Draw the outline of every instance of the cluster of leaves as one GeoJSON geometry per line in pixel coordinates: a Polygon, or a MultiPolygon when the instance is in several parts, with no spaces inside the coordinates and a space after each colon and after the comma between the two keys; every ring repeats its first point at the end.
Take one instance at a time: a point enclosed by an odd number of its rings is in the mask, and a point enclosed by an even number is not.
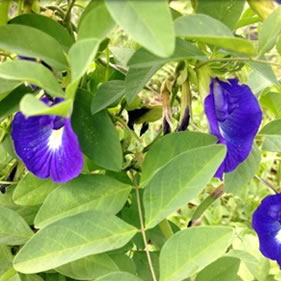
{"type": "Polygon", "coordinates": [[[275,7],[272,1],[241,0],[147,1],[132,0],[112,1],[57,1],[17,0],[0,0],[0,185],[0,281],[96,280],[101,281],[173,281],[190,280],[203,281],[222,280],[226,281],[281,280],[277,266],[259,254],[257,239],[251,227],[251,214],[263,197],[280,184],[281,177],[280,160],[276,154],[281,151],[281,89],[276,75],[280,75],[280,59],[277,52],[281,53],[281,7],[275,7]],[[223,184],[212,177],[225,157],[226,147],[216,144],[217,139],[209,134],[203,112],[203,99],[208,94],[210,79],[215,76],[234,77],[249,85],[263,107],[265,124],[259,133],[249,157],[232,172],[225,175],[223,184]],[[50,114],[70,117],[84,156],[84,168],[80,176],[65,184],[57,184],[48,179],[42,180],[29,173],[15,154],[10,134],[13,114],[20,110],[26,117],[50,114]],[[64,97],[65,101],[53,107],[46,107],[39,99],[43,91],[54,97],[64,97]],[[176,132],[187,106],[192,114],[189,131],[176,132]],[[36,58],[38,62],[18,60],[18,55],[36,58]],[[165,126],[169,127],[170,133],[164,136],[165,126]],[[29,84],[37,85],[34,91],[29,84]],[[42,62],[51,66],[46,68],[42,62]]]}

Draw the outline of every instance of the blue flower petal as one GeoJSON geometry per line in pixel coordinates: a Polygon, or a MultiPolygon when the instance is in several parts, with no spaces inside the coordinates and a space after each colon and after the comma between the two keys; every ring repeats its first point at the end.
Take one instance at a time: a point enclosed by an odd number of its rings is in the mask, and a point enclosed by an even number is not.
{"type": "Polygon", "coordinates": [[[259,238],[260,246],[260,250],[264,256],[273,260],[276,260],[281,267],[281,194],[277,194],[275,195],[271,195],[267,197],[262,201],[260,205],[256,210],[253,215],[252,224],[254,229],[257,233],[259,238]]]}
{"type": "Polygon", "coordinates": [[[243,161],[247,158],[251,150],[254,138],[260,125],[262,118],[262,113],[258,101],[247,85],[239,85],[237,79],[229,79],[228,82],[223,82],[216,78],[212,80],[210,87],[210,94],[206,97],[204,105],[206,114],[210,127],[210,133],[218,137],[218,143],[225,144],[227,147],[227,154],[223,162],[216,173],[215,176],[222,179],[223,173],[232,171],[243,161]]]}
{"type": "Polygon", "coordinates": [[[79,175],[83,166],[83,156],[81,152],[77,137],[72,128],[70,123],[70,119],[56,116],[36,116],[27,118],[19,111],[15,116],[13,121],[11,133],[16,153],[26,166],[28,170],[40,178],[46,178],[50,177],[54,182],[61,183],[65,182],[79,175]]]}

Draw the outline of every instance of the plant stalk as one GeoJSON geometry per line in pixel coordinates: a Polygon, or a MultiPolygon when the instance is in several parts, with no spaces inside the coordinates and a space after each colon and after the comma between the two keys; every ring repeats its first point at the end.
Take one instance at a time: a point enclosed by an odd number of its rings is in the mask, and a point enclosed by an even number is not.
{"type": "Polygon", "coordinates": [[[136,195],[138,210],[139,218],[141,227],[141,231],[145,247],[145,251],[146,253],[149,266],[152,276],[153,281],[157,281],[154,268],[152,262],[149,249],[148,248],[148,244],[147,240],[146,235],[144,224],[142,211],[141,204],[140,196],[139,191],[139,187],[133,172],[131,170],[130,173],[134,184],[135,185],[136,195]]]}

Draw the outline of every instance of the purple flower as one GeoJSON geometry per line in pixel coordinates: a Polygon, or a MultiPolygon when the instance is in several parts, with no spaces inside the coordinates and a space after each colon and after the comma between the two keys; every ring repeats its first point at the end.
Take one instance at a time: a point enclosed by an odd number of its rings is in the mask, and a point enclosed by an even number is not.
{"type": "Polygon", "coordinates": [[[278,2],[276,3],[281,4],[281,0],[275,0],[275,2],[278,2]]]}
{"type": "MultiPolygon", "coordinates": [[[[66,182],[79,175],[83,166],[83,156],[81,152],[77,137],[71,127],[70,118],[66,118],[54,115],[49,115],[35,116],[27,118],[19,111],[15,116],[12,125],[11,135],[13,140],[16,153],[26,166],[28,170],[38,177],[44,179],[50,177],[54,182],[61,183],[66,182]]],[[[44,98],[41,100],[50,106],[52,106],[64,100],[61,98],[57,98],[51,103],[48,98],[44,98]]]]}
{"type": "Polygon", "coordinates": [[[260,250],[264,256],[270,259],[277,261],[281,268],[281,194],[277,194],[275,195],[271,195],[262,200],[260,205],[253,214],[252,223],[254,229],[258,235],[260,246],[260,250]]]}
{"type": "Polygon", "coordinates": [[[210,87],[210,94],[206,97],[204,105],[205,107],[205,111],[210,127],[210,133],[218,137],[218,142],[227,146],[227,154],[221,165],[214,176],[222,179],[223,173],[232,171],[242,162],[247,158],[252,148],[253,141],[262,120],[262,113],[258,101],[247,85],[239,85],[237,79],[230,79],[226,82],[221,81],[218,78],[212,79],[210,87]]]}

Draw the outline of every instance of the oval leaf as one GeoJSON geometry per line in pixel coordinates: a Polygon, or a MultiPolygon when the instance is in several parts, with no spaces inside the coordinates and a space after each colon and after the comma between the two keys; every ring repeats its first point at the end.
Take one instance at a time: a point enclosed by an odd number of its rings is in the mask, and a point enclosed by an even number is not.
{"type": "Polygon", "coordinates": [[[41,228],[62,218],[90,210],[100,210],[112,215],[117,213],[122,208],[126,201],[131,190],[131,187],[107,176],[101,175],[83,175],[63,185],[59,188],[53,191],[47,198],[40,209],[35,219],[35,224],[37,228],[41,228]],[[57,198],[63,198],[63,201],[58,202],[57,198]]]}
{"type": "Polygon", "coordinates": [[[146,155],[143,166],[143,171],[141,179],[141,184],[144,185],[158,169],[162,167],[175,157],[182,153],[192,149],[217,143],[217,138],[211,135],[201,133],[191,132],[185,132],[178,132],[169,134],[163,137],[153,145],[151,147],[146,155]]]}
{"type": "Polygon", "coordinates": [[[238,281],[239,279],[237,275],[238,270],[240,265],[240,261],[238,258],[230,257],[222,257],[209,265],[200,272],[197,276],[195,281],[217,281],[221,280],[226,281],[238,281]]]}
{"type": "Polygon", "coordinates": [[[94,38],[102,40],[107,36],[107,34],[111,32],[115,25],[115,23],[107,9],[103,1],[92,1],[87,7],[82,15],[78,30],[78,40],[89,38],[94,38]]]}
{"type": "Polygon", "coordinates": [[[10,24],[18,24],[27,26],[32,27],[38,29],[54,38],[55,39],[61,44],[65,51],[67,51],[74,42],[73,38],[72,38],[68,32],[62,25],[48,17],[42,15],[36,14],[24,14],[14,18],[9,21],[10,24]]]}
{"type": "Polygon", "coordinates": [[[240,164],[239,165],[235,170],[230,173],[226,173],[225,176],[225,192],[228,193],[232,193],[236,194],[242,191],[244,185],[250,182],[250,181],[255,175],[259,167],[259,166],[261,159],[261,154],[256,144],[254,144],[251,152],[247,159],[240,164]]]}
{"type": "Polygon", "coordinates": [[[118,272],[116,273],[112,273],[100,278],[96,279],[96,281],[121,281],[119,280],[126,281],[142,281],[142,280],[129,273],[123,272],[118,272]]]}
{"type": "Polygon", "coordinates": [[[76,260],[86,256],[100,253],[120,248],[126,244],[136,233],[137,229],[126,223],[114,216],[95,211],[88,211],[58,221],[44,228],[35,234],[32,238],[18,253],[14,260],[14,267],[17,271],[29,274],[49,270],[76,260]]]}
{"type": "Polygon", "coordinates": [[[98,166],[115,171],[120,171],[122,166],[122,154],[121,145],[117,133],[113,124],[107,113],[103,111],[91,116],[90,107],[93,96],[88,92],[84,90],[79,90],[76,95],[72,117],[72,124],[74,130],[78,136],[80,145],[83,153],[95,162],[98,166]]]}
{"type": "Polygon", "coordinates": [[[202,190],[212,177],[223,160],[225,156],[226,150],[223,145],[210,145],[208,146],[194,149],[183,153],[174,158],[164,166],[156,172],[147,185],[144,192],[144,198],[145,220],[147,228],[152,228],[159,223],[159,222],[191,200],[202,190]]]}
{"type": "Polygon", "coordinates": [[[203,52],[198,48],[192,45],[191,43],[179,38],[177,38],[176,43],[176,47],[174,52],[171,57],[164,58],[158,57],[154,55],[146,50],[142,48],[136,51],[129,61],[128,64],[129,67],[139,68],[143,68],[152,67],[157,64],[163,64],[167,63],[171,61],[175,61],[188,59],[192,59],[205,60],[207,59],[203,52]]]}
{"type": "Polygon", "coordinates": [[[69,56],[72,74],[72,80],[73,82],[81,78],[82,76],[87,70],[89,66],[92,62],[97,52],[100,41],[97,39],[86,39],[78,41],[77,41],[71,48],[69,52],[69,56]]]}
{"type": "Polygon", "coordinates": [[[19,215],[14,211],[6,208],[0,207],[0,244],[9,245],[19,245],[23,244],[31,238],[33,234],[32,230],[29,227],[22,217],[19,215]]]}
{"type": "Polygon", "coordinates": [[[143,89],[146,84],[156,72],[163,66],[158,64],[151,67],[145,68],[132,68],[130,67],[127,75],[125,79],[126,95],[126,99],[129,105],[132,102],[139,92],[143,89]]]}
{"type": "Polygon", "coordinates": [[[71,112],[73,103],[71,99],[66,100],[51,107],[47,106],[46,104],[39,100],[31,94],[27,94],[21,99],[20,104],[20,110],[26,117],[42,115],[54,115],[66,117],[69,117],[70,113],[71,112]]]}
{"type": "Polygon", "coordinates": [[[36,206],[41,204],[45,199],[49,193],[55,189],[60,185],[53,182],[49,179],[44,180],[37,177],[30,173],[28,173],[23,177],[17,185],[15,190],[13,193],[13,200],[14,200],[16,204],[24,206],[36,206]]]}
{"type": "Polygon", "coordinates": [[[203,227],[197,227],[191,228],[178,232],[165,243],[160,254],[160,281],[180,281],[191,276],[215,260],[223,255],[229,245],[231,244],[233,236],[233,229],[226,227],[214,226],[205,226],[203,227]]]}
{"type": "Polygon", "coordinates": [[[154,54],[163,57],[169,56],[173,53],[175,46],[175,42],[174,27],[167,0],[161,0],[152,2],[150,1],[131,1],[133,0],[116,1],[106,0],[105,2],[113,18],[124,30],[127,33],[137,42],[154,54]]]}
{"type": "Polygon", "coordinates": [[[186,37],[186,38],[198,41],[203,42],[216,46],[231,50],[242,54],[251,55],[255,54],[255,49],[251,42],[243,39],[234,37],[234,36],[229,28],[217,20],[206,15],[200,14],[193,15],[189,15],[178,18],[175,22],[175,29],[177,35],[186,37]]]}
{"type": "Polygon", "coordinates": [[[61,46],[54,38],[47,34],[35,28],[23,25],[15,24],[9,24],[11,25],[0,26],[0,48],[1,48],[10,52],[14,52],[21,56],[34,57],[41,59],[51,66],[58,70],[64,70],[68,68],[68,64],[65,57],[63,50],[61,46]]]}
{"type": "Polygon", "coordinates": [[[113,80],[104,83],[99,87],[94,97],[92,102],[91,109],[92,114],[94,114],[104,109],[109,106],[123,96],[125,92],[125,82],[122,80],[113,80]]]}
{"type": "Polygon", "coordinates": [[[92,280],[110,273],[119,271],[119,268],[109,256],[104,254],[99,255],[94,255],[86,257],[59,267],[54,270],[66,276],[79,280],[92,280]]]}
{"type": "Polygon", "coordinates": [[[259,56],[272,49],[274,45],[281,30],[281,6],[280,6],[266,18],[260,29],[259,36],[259,41],[258,52],[259,56]]]}
{"type": "Polygon", "coordinates": [[[3,78],[9,80],[25,81],[35,85],[47,91],[50,95],[55,96],[64,96],[64,93],[55,78],[51,71],[45,67],[39,64],[34,62],[26,61],[14,60],[16,61],[9,61],[0,64],[0,78],[3,78]]]}

